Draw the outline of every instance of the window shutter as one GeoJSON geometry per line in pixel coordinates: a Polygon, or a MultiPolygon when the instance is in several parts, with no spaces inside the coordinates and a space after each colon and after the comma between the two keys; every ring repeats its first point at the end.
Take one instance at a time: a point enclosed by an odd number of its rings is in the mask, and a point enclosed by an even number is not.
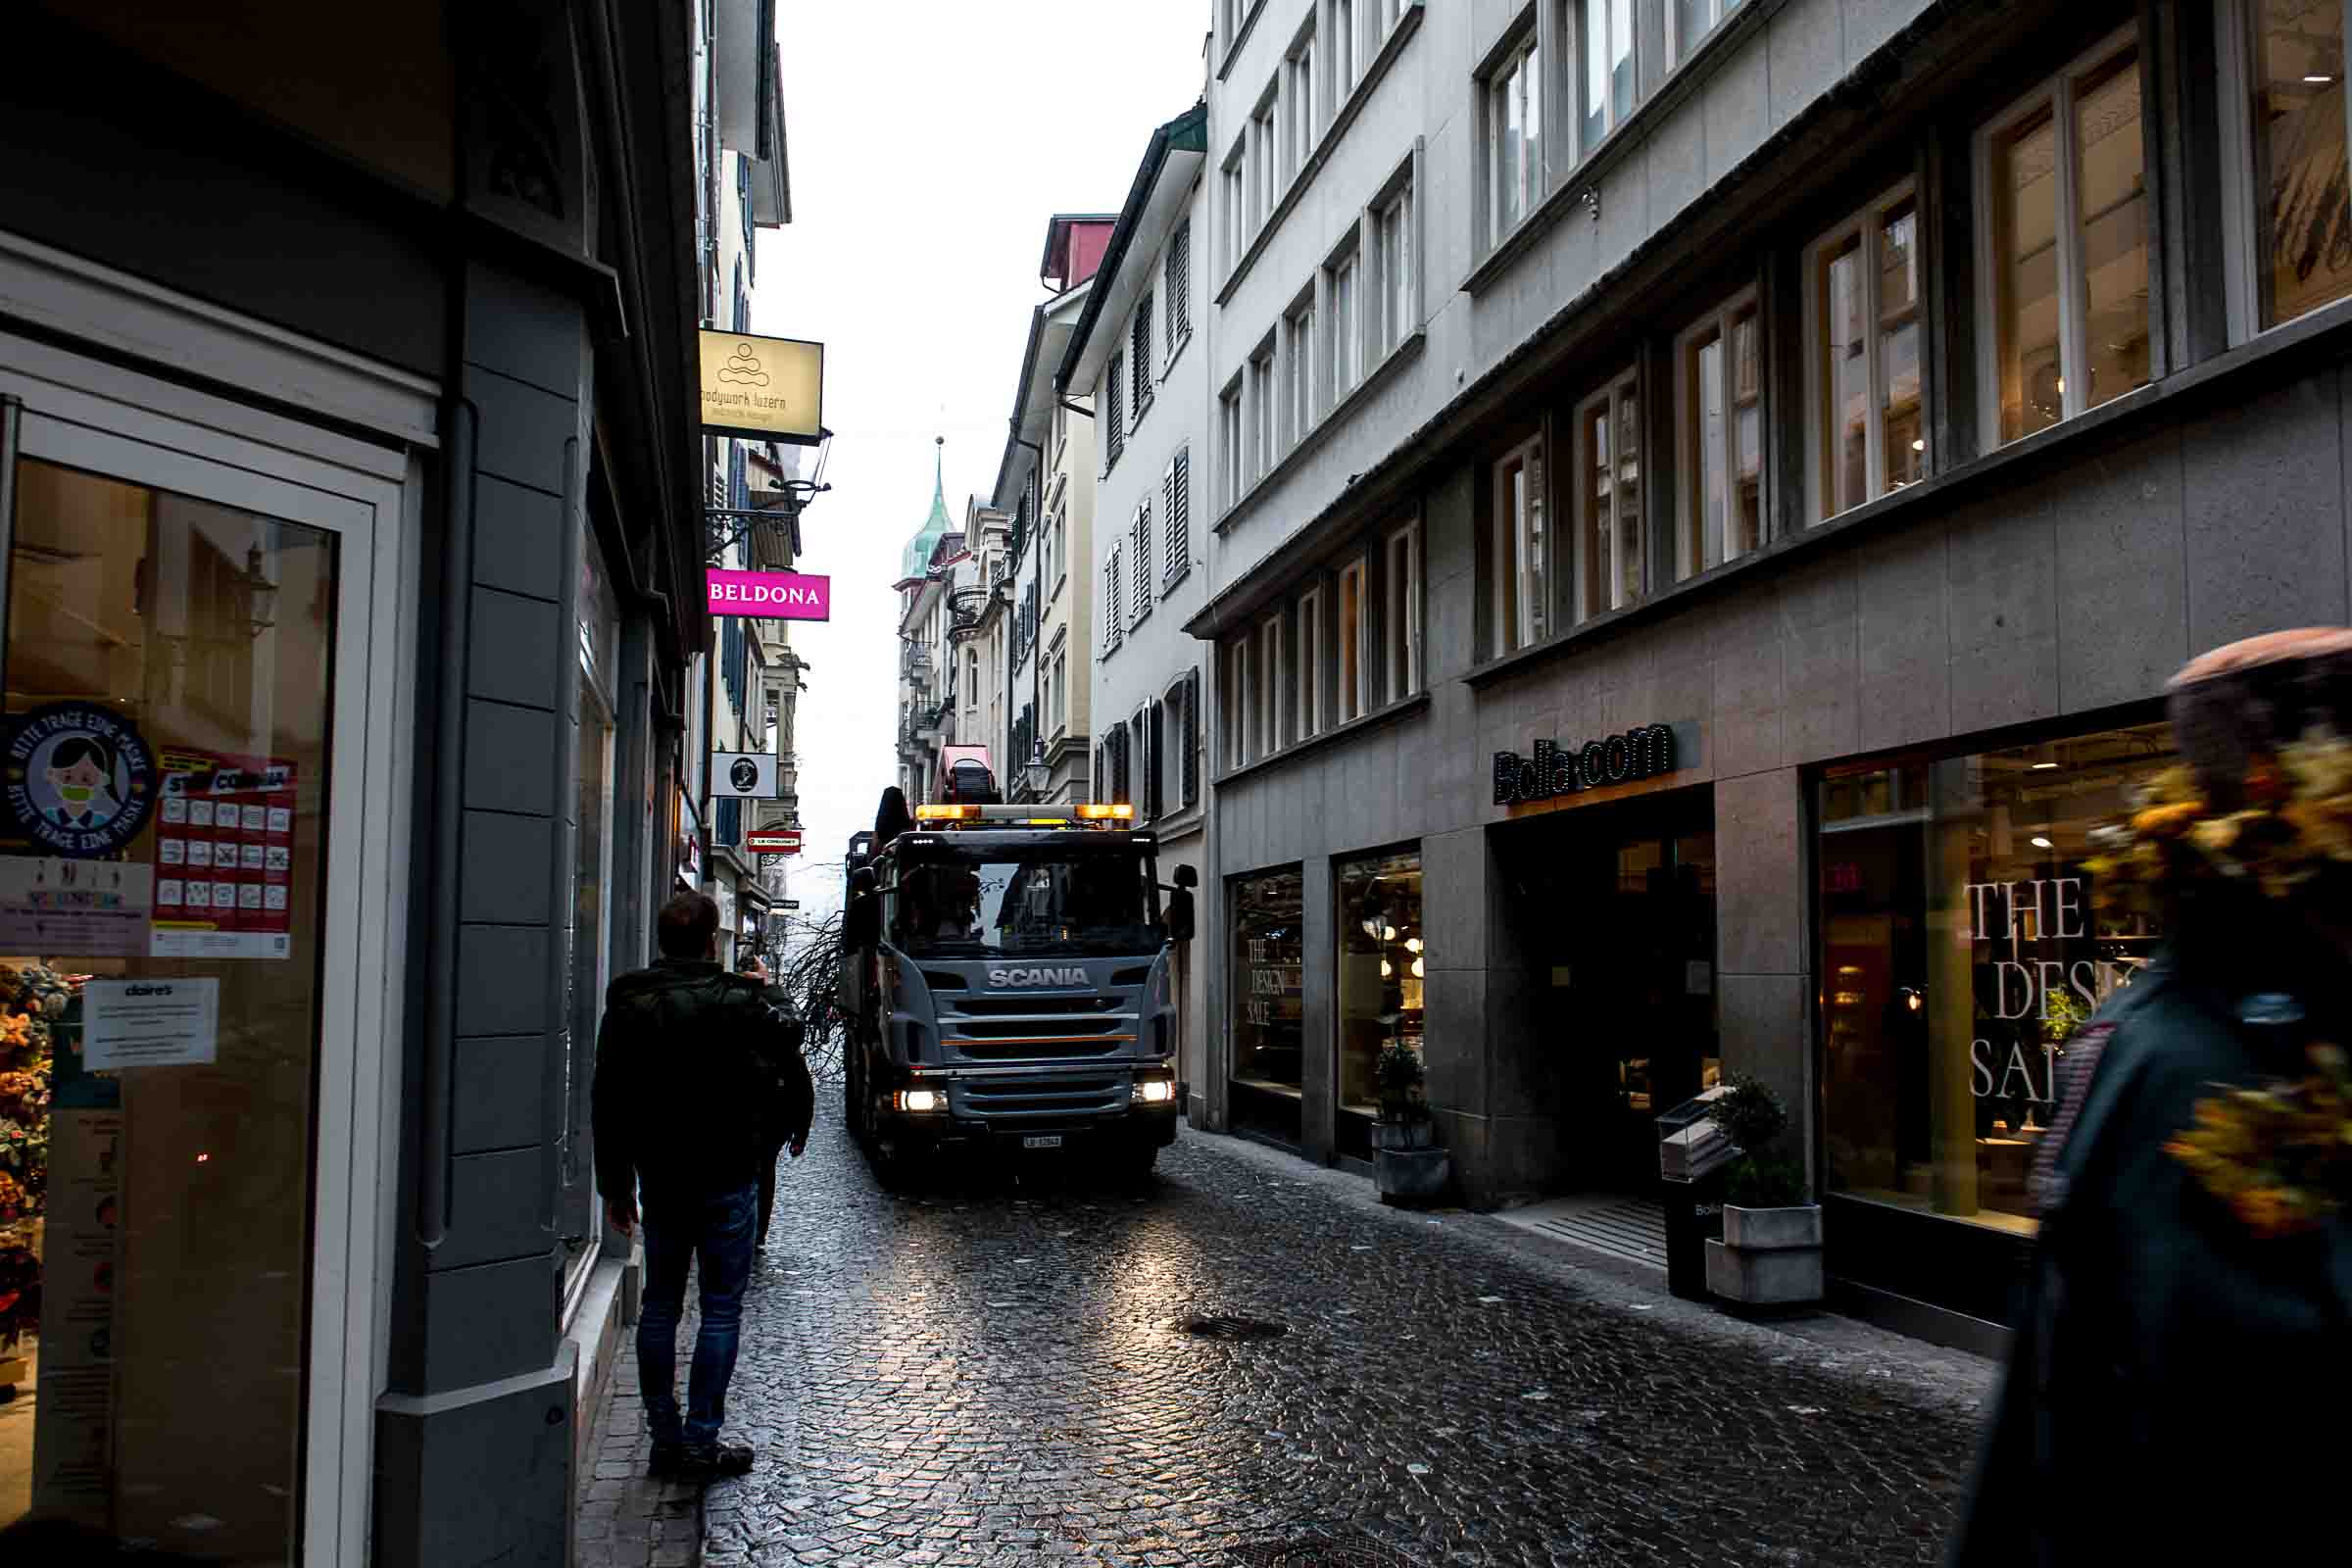
{"type": "Polygon", "coordinates": [[[1152,355],[1153,301],[1148,295],[1139,305],[1132,328],[1130,368],[1133,379],[1133,403],[1138,418],[1151,397],[1152,374],[1152,355]]]}
{"type": "Polygon", "coordinates": [[[1178,574],[1189,562],[1189,446],[1178,450],[1171,462],[1166,481],[1166,499],[1167,556],[1163,570],[1168,575],[1178,574]]]}
{"type": "Polygon", "coordinates": [[[1131,782],[1131,736],[1123,726],[1114,737],[1116,792],[1113,798],[1115,802],[1132,804],[1134,800],[1131,782]]]}
{"type": "Polygon", "coordinates": [[[1191,232],[1189,218],[1176,230],[1166,259],[1165,279],[1171,349],[1190,330],[1190,260],[1191,232]]]}
{"type": "Polygon", "coordinates": [[[1123,448],[1125,428],[1125,417],[1123,406],[1125,365],[1114,357],[1105,379],[1105,398],[1108,405],[1103,429],[1106,457],[1105,467],[1114,466],[1123,448]]]}
{"type": "Polygon", "coordinates": [[[1152,520],[1151,502],[1147,499],[1139,505],[1134,526],[1135,554],[1132,588],[1133,612],[1135,620],[1139,621],[1148,613],[1152,604],[1152,520]]]}
{"type": "Polygon", "coordinates": [[[1199,762],[1200,744],[1200,673],[1197,667],[1188,672],[1184,683],[1181,770],[1182,805],[1188,808],[1199,800],[1199,762]]]}
{"type": "Polygon", "coordinates": [[[1151,703],[1148,731],[1149,741],[1149,759],[1147,762],[1147,784],[1151,817],[1155,819],[1165,812],[1164,767],[1164,711],[1162,703],[1156,699],[1151,703]]]}

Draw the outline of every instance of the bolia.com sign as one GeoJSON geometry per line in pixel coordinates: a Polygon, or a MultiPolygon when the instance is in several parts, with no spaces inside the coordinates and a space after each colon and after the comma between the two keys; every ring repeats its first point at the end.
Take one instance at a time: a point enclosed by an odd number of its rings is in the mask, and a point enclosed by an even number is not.
{"type": "Polygon", "coordinates": [[[1575,746],[1561,747],[1548,740],[1537,740],[1530,758],[1506,750],[1494,755],[1494,804],[1506,805],[1544,800],[1597,788],[1651,778],[1675,771],[1680,765],[1673,726],[1654,723],[1575,746]]]}

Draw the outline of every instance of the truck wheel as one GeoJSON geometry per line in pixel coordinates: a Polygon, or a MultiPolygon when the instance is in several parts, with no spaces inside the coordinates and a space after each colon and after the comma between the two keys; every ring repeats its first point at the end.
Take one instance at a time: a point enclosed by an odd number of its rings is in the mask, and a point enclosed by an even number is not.
{"type": "Polygon", "coordinates": [[[877,1183],[886,1193],[906,1194],[920,1189],[929,1170],[929,1161],[925,1154],[875,1139],[868,1144],[868,1161],[877,1183]]]}
{"type": "Polygon", "coordinates": [[[1148,1185],[1153,1180],[1159,1148],[1155,1143],[1122,1145],[1110,1154],[1111,1172],[1115,1180],[1125,1185],[1148,1185]]]}

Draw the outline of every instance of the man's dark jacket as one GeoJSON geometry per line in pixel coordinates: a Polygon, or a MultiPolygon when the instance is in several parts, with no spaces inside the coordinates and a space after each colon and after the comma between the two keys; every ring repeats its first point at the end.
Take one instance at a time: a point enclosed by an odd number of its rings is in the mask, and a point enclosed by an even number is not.
{"type": "Polygon", "coordinates": [[[2189,965],[2171,952],[2107,1003],[2079,1041],[2094,1044],[2095,1062],[2067,1089],[2077,1116],[2055,1153],[2025,1301],[1975,1486],[1949,1561],[1957,1568],[2289,1560],[2278,1548],[2338,1505],[2345,1468],[2342,1419],[2352,1400],[2352,1218],[2342,1216],[2313,1233],[2269,1239],[2249,1233],[2163,1146],[2194,1119],[2196,1102],[2230,1087],[2301,1074],[2306,1040],[2352,1043],[2344,968],[2277,961],[2270,962],[2189,965]],[[2241,1020],[2249,997],[2291,996],[2308,1007],[2308,1024],[2289,1030],[2253,1028],[2241,1020]]]}
{"type": "Polygon", "coordinates": [[[801,1050],[803,1030],[782,991],[710,961],[662,958],[650,968],[622,975],[611,985],[599,1037],[593,1091],[593,1127],[598,1190],[607,1199],[627,1198],[641,1185],[649,1201],[685,1200],[735,1191],[758,1182],[761,1161],[773,1161],[781,1145],[806,1139],[813,1111],[813,1089],[801,1050]]]}

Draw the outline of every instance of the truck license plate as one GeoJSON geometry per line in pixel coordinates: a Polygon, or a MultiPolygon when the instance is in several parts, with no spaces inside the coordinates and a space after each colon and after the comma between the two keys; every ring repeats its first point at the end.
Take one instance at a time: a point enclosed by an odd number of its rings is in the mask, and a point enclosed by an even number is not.
{"type": "Polygon", "coordinates": [[[1030,1150],[1056,1149],[1063,1147],[1063,1137],[1058,1135],[1024,1136],[1023,1147],[1030,1150]]]}

